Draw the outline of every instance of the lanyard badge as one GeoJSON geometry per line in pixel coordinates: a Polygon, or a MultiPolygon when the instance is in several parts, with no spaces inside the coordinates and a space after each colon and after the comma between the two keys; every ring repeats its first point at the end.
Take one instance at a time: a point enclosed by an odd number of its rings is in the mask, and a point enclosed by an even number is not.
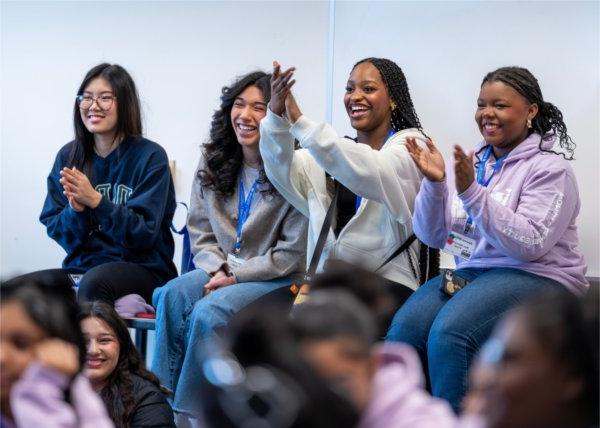
{"type": "MultiPolygon", "coordinates": [[[[462,234],[457,232],[451,231],[448,236],[446,243],[444,247],[444,251],[467,260],[470,259],[476,247],[477,241],[467,235],[473,234],[475,226],[472,217],[468,216],[465,223],[464,229],[462,234]]],[[[487,187],[496,173],[501,169],[503,163],[508,155],[502,156],[495,161],[491,175],[486,179],[485,177],[486,165],[492,153],[492,146],[488,144],[478,165],[476,178],[478,184],[487,187]]]]}
{"type": "Polygon", "coordinates": [[[237,233],[235,247],[235,255],[239,254],[241,246],[241,241],[242,229],[244,224],[247,220],[249,216],[251,208],[253,198],[258,185],[258,180],[255,180],[246,198],[244,198],[245,194],[244,186],[243,181],[240,175],[239,191],[238,214],[238,218],[237,233]]]}

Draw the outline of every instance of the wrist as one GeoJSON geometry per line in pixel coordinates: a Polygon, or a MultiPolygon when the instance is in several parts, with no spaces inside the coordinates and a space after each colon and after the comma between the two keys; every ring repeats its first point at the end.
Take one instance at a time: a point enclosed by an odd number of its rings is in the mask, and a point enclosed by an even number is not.
{"type": "Polygon", "coordinates": [[[95,193],[90,204],[89,205],[90,208],[93,209],[97,208],[99,204],[100,204],[102,200],[102,196],[99,192],[95,192],[95,193]]]}

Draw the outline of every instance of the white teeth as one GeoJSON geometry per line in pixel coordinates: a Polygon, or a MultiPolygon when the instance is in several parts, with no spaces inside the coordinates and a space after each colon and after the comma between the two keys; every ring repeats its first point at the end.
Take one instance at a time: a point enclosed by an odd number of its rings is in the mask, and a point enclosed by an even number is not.
{"type": "Polygon", "coordinates": [[[238,128],[243,131],[252,131],[256,129],[255,127],[243,125],[239,124],[241,125],[238,125],[238,128]]]}
{"type": "Polygon", "coordinates": [[[352,106],[351,107],[351,111],[363,111],[367,110],[367,108],[363,106],[354,105],[352,106]]]}

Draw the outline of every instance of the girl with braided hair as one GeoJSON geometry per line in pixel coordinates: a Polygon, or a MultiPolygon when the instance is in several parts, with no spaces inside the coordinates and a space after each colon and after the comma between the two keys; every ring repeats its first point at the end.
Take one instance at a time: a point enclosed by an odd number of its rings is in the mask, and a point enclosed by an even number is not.
{"type": "Polygon", "coordinates": [[[413,241],[412,216],[414,202],[422,176],[412,161],[405,146],[406,139],[412,137],[423,141],[427,139],[413,105],[405,77],[400,67],[391,60],[380,58],[367,58],[358,62],[352,69],[347,83],[344,104],[352,126],[357,132],[356,139],[340,138],[331,126],[314,122],[302,114],[292,94],[294,68],[283,71],[276,61],[271,84],[272,97],[266,118],[261,123],[261,152],[267,174],[272,184],[301,212],[309,219],[308,261],[312,255],[334,192],[328,182],[328,176],[334,177],[338,188],[337,211],[320,259],[321,267],[325,260],[334,258],[357,264],[376,272],[385,278],[399,305],[404,302],[429,271],[437,271],[437,257],[431,257],[434,267],[419,263],[420,250],[429,255],[426,247],[413,241]],[[302,150],[294,150],[294,139],[298,140],[302,150]],[[404,243],[406,248],[397,254],[404,243]]]}
{"type": "Polygon", "coordinates": [[[576,222],[580,204],[575,174],[566,159],[572,159],[574,146],[558,108],[544,100],[537,80],[526,68],[504,67],[485,75],[480,89],[475,119],[483,138],[475,150],[466,154],[460,146],[454,146],[454,166],[447,169],[440,153],[433,143],[427,141],[427,148],[421,148],[412,140],[407,141],[407,147],[417,166],[425,177],[415,203],[414,229],[417,236],[431,247],[443,248],[455,256],[457,268],[453,273],[434,278],[423,285],[397,313],[388,332],[387,340],[409,343],[417,349],[429,374],[433,394],[448,400],[456,411],[465,392],[467,370],[474,355],[490,334],[496,320],[512,307],[530,295],[563,287],[580,295],[590,286],[585,279],[586,263],[579,249],[576,222]]]}
{"type": "Polygon", "coordinates": [[[161,388],[157,377],[145,368],[140,355],[133,344],[126,325],[111,306],[100,301],[84,304],[80,313],[80,322],[87,346],[85,373],[93,387],[100,395],[116,428],[145,427],[175,428],[173,412],[166,399],[165,391],[161,388]]]}

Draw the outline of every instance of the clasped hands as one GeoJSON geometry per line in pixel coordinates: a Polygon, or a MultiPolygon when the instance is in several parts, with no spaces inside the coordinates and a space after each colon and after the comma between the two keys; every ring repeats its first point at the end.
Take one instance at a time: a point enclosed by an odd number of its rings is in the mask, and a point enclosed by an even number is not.
{"type": "Polygon", "coordinates": [[[271,84],[271,91],[270,108],[273,113],[279,116],[285,116],[290,123],[295,123],[302,114],[291,91],[292,86],[295,84],[296,80],[292,79],[295,71],[294,66],[282,72],[281,66],[277,61],[273,61],[273,71],[270,82],[271,84]]]}
{"type": "MultiPolygon", "coordinates": [[[[425,177],[431,181],[442,181],[445,177],[445,164],[442,155],[432,141],[428,139],[426,142],[426,148],[420,147],[416,142],[415,138],[409,137],[406,141],[406,147],[410,155],[417,167],[425,177]]],[[[473,182],[475,178],[475,174],[473,162],[474,151],[469,151],[467,155],[459,145],[454,145],[454,159],[455,181],[457,192],[460,194],[466,191],[473,182]]]]}
{"type": "Polygon", "coordinates": [[[74,167],[70,168],[64,167],[60,172],[61,177],[59,181],[63,187],[63,193],[67,198],[72,209],[78,212],[84,211],[86,207],[92,208],[92,209],[97,207],[101,201],[102,195],[96,191],[85,174],[74,167]]]}

